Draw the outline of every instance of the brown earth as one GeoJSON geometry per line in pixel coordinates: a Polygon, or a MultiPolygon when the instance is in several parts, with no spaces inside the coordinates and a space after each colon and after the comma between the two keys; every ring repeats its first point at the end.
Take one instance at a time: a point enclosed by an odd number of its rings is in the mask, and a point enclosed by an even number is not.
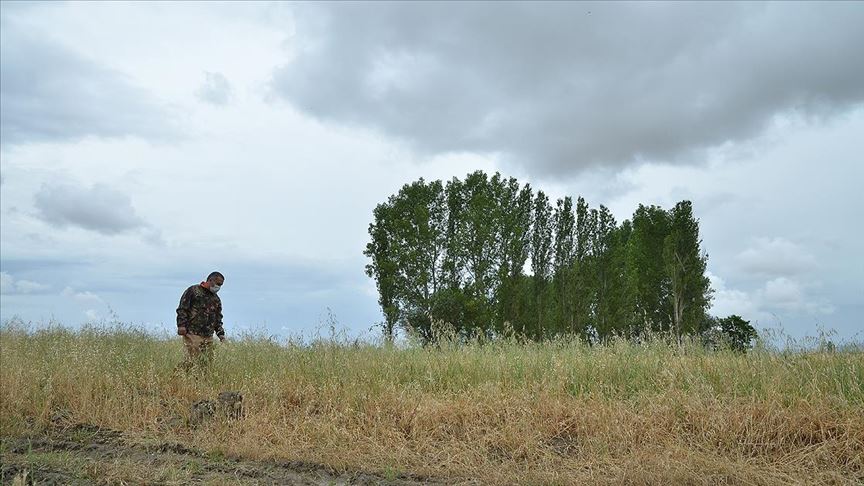
{"type": "Polygon", "coordinates": [[[0,485],[33,484],[45,485],[106,484],[276,484],[305,485],[355,485],[376,484],[397,485],[446,484],[440,480],[403,474],[376,474],[359,471],[336,471],[324,465],[300,461],[284,462],[253,461],[209,455],[186,447],[178,443],[157,442],[143,438],[128,437],[119,432],[83,424],[67,427],[55,427],[44,433],[28,437],[0,437],[0,485]]]}

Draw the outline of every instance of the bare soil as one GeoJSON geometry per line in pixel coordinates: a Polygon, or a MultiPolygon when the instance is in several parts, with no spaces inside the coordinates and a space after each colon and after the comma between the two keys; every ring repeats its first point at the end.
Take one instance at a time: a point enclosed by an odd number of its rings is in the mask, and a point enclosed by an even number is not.
{"type": "Polygon", "coordinates": [[[441,480],[403,474],[387,475],[357,471],[339,472],[325,465],[299,461],[283,462],[252,461],[227,457],[216,457],[186,447],[180,443],[148,442],[126,437],[122,433],[84,424],[79,424],[69,427],[55,428],[31,437],[0,437],[0,485],[21,484],[57,485],[78,484],[266,484],[315,485],[357,485],[376,484],[397,485],[446,484],[441,480]]]}

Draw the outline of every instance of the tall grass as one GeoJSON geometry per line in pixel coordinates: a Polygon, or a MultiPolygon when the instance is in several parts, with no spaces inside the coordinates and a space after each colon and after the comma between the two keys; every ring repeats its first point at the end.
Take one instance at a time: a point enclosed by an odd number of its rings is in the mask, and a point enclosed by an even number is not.
{"type": "Polygon", "coordinates": [[[0,330],[0,424],[4,437],[47,426],[61,413],[69,419],[121,430],[130,434],[182,442],[215,453],[254,459],[305,460],[327,464],[337,469],[407,472],[461,482],[570,484],[583,483],[658,482],[775,484],[801,482],[855,483],[864,479],[864,355],[858,351],[781,353],[761,348],[744,355],[729,351],[708,351],[696,344],[672,345],[658,339],[638,345],[622,340],[594,347],[567,340],[526,344],[508,340],[468,344],[446,343],[437,347],[400,347],[324,339],[305,345],[249,337],[217,346],[213,367],[189,374],[174,371],[183,356],[179,339],[159,338],[130,327],[34,330],[6,323],[0,330]],[[218,421],[203,427],[168,426],[172,417],[185,417],[190,403],[225,390],[242,391],[247,415],[238,422],[218,421]]]}

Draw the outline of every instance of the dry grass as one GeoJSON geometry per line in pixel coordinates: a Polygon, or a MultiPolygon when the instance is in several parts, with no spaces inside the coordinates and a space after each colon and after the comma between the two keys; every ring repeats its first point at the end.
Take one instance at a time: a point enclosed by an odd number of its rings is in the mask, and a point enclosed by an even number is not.
{"type": "Polygon", "coordinates": [[[215,364],[208,372],[190,377],[173,371],[182,358],[180,340],[158,338],[131,329],[29,330],[7,324],[0,332],[0,426],[5,437],[46,426],[63,410],[69,420],[182,443],[215,454],[256,460],[301,460],[389,475],[407,472],[459,482],[539,484],[666,484],[857,484],[864,480],[864,356],[860,352],[782,353],[758,350],[743,356],[730,352],[708,352],[696,346],[672,347],[660,341],[639,345],[620,342],[591,348],[571,341],[524,345],[513,342],[445,346],[437,349],[403,348],[322,341],[305,346],[276,344],[265,339],[249,338],[217,347],[215,364]],[[200,428],[166,426],[166,418],[186,415],[190,403],[227,389],[244,393],[247,416],[238,422],[219,421],[200,428]]]}

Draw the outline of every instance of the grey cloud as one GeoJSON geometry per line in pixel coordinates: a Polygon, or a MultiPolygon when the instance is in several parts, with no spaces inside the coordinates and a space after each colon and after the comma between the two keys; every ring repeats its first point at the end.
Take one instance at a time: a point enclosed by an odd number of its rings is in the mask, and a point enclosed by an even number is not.
{"type": "Polygon", "coordinates": [[[125,194],[104,185],[97,184],[89,188],[60,184],[44,184],[35,196],[34,202],[39,218],[48,223],[61,227],[74,226],[108,235],[113,235],[138,229],[146,230],[148,227],[132,206],[130,198],[125,194]]]}
{"type": "Polygon", "coordinates": [[[228,80],[223,74],[216,72],[204,72],[205,79],[197,94],[200,99],[208,103],[219,106],[223,106],[228,104],[231,98],[232,92],[231,86],[228,80]]]}
{"type": "Polygon", "coordinates": [[[0,116],[0,134],[4,147],[30,142],[74,140],[89,136],[112,137],[135,136],[164,139],[175,137],[176,127],[171,126],[169,110],[150,95],[148,91],[135,86],[122,74],[101,65],[72,50],[50,40],[49,36],[39,32],[31,32],[16,24],[14,16],[4,12],[0,34],[0,101],[2,112],[0,116]]]}
{"type": "Polygon", "coordinates": [[[294,61],[274,71],[273,92],[318,118],[374,128],[412,143],[417,149],[433,153],[456,151],[492,152],[531,166],[534,174],[571,174],[588,167],[618,167],[643,159],[681,162],[704,149],[758,136],[777,115],[793,113],[809,118],[830,116],[864,101],[864,63],[857,61],[864,41],[864,6],[853,2],[828,4],[612,3],[474,3],[319,3],[300,7],[297,25],[299,51],[294,61]]]}

